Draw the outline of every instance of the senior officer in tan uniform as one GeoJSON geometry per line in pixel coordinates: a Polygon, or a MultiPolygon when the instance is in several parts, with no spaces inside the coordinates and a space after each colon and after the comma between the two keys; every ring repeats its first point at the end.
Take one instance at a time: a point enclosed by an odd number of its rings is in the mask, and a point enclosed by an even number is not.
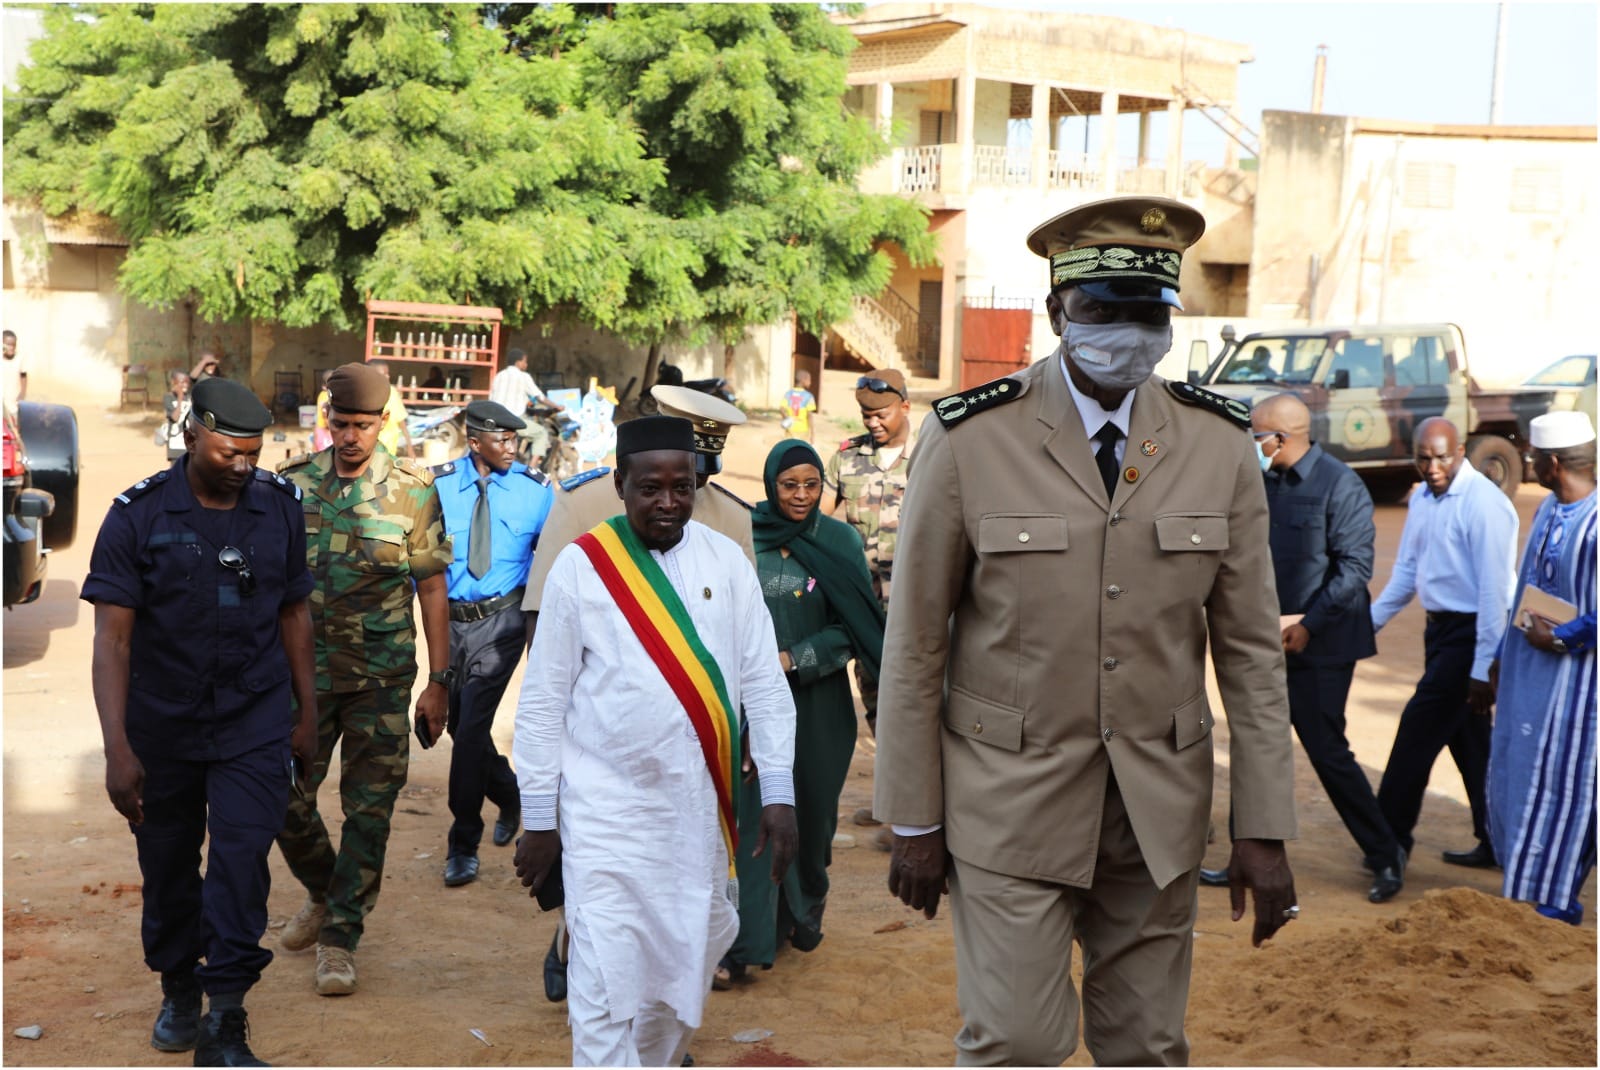
{"type": "MultiPolygon", "coordinates": [[[[685,418],[693,423],[698,487],[694,507],[694,519],[738,543],[753,566],[755,561],[751,523],[751,506],[730,491],[708,480],[722,470],[721,457],[730,429],[747,421],[744,412],[719,398],[683,387],[659,384],[650,389],[663,415],[685,418]]],[[[528,576],[522,607],[526,618],[527,643],[531,645],[546,579],[561,549],[595,526],[623,511],[620,499],[606,467],[599,467],[561,481],[528,576]]],[[[565,1000],[566,946],[564,924],[557,929],[543,968],[545,993],[550,1002],[565,1000]]]]}
{"type": "Polygon", "coordinates": [[[1027,244],[1052,265],[1047,310],[1063,344],[1048,358],[1010,377],[940,400],[921,430],[904,507],[880,693],[874,814],[896,829],[889,888],[932,918],[943,890],[951,895],[963,1028],[956,1038],[959,1065],[1057,1065],[1077,1048],[1078,1000],[1068,974],[1074,937],[1084,948],[1084,1038],[1097,1064],[1182,1065],[1197,881],[1211,808],[1213,760],[1203,658],[1208,637],[1228,717],[1235,842],[1230,867],[1235,921],[1244,915],[1246,887],[1254,890],[1256,944],[1299,912],[1282,840],[1294,836],[1291,739],[1264,492],[1243,406],[1150,373],[1170,345],[1180,255],[1205,229],[1200,213],[1174,200],[1122,197],[1077,207],[1035,229],[1027,244]]]}

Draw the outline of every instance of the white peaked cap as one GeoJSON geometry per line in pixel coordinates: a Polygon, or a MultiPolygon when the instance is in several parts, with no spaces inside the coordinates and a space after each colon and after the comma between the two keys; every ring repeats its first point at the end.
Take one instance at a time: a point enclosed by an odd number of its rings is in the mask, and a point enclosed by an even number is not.
{"type": "Polygon", "coordinates": [[[1530,442],[1535,449],[1553,450],[1576,446],[1595,441],[1596,433],[1588,414],[1581,411],[1563,411],[1548,413],[1534,418],[1530,424],[1530,442]]]}

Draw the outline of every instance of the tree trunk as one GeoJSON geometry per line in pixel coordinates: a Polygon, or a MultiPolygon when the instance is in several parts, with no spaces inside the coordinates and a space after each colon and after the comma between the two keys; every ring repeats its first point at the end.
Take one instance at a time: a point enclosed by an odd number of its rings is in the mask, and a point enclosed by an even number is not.
{"type": "Polygon", "coordinates": [[[732,344],[724,344],[723,377],[727,382],[730,388],[735,388],[734,363],[736,346],[732,344]]]}
{"type": "Polygon", "coordinates": [[[661,347],[661,342],[657,340],[652,342],[649,348],[643,374],[641,380],[637,406],[641,412],[645,411],[645,405],[649,390],[654,384],[659,362],[661,347]]]}

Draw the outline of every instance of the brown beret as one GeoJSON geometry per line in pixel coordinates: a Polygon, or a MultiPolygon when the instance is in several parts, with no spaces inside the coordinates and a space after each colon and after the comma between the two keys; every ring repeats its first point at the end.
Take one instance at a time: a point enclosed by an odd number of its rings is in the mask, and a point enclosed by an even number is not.
{"type": "Polygon", "coordinates": [[[904,374],[897,369],[877,369],[869,371],[857,379],[855,395],[859,408],[872,409],[885,408],[908,399],[904,374]]]}
{"type": "Polygon", "coordinates": [[[386,409],[390,395],[390,385],[383,373],[364,363],[348,363],[337,368],[328,375],[327,384],[330,406],[342,412],[361,414],[380,414],[386,409]]]}

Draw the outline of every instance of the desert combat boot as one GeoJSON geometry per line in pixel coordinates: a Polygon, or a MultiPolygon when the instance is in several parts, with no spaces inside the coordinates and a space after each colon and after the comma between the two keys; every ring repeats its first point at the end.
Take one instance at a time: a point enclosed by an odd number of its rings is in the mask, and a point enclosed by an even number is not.
{"type": "Polygon", "coordinates": [[[348,995],[355,992],[357,985],[356,969],[352,951],[334,945],[318,944],[315,983],[317,993],[326,996],[348,995]]]}
{"type": "Polygon", "coordinates": [[[316,944],[327,914],[326,903],[319,903],[309,897],[297,914],[287,922],[280,938],[280,945],[287,951],[298,951],[306,949],[316,944]]]}

